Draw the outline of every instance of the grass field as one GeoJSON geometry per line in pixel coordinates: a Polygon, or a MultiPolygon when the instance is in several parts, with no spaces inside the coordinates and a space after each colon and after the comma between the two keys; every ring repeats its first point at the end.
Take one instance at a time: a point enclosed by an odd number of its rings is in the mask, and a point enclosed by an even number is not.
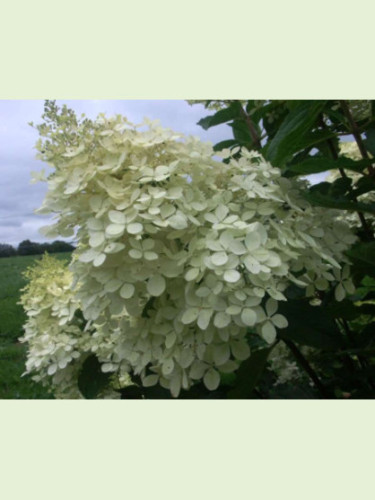
{"type": "MultiPolygon", "coordinates": [[[[40,255],[35,256],[21,256],[5,258],[0,258],[0,399],[44,399],[52,397],[44,387],[32,381],[29,376],[20,377],[25,369],[27,346],[18,342],[18,338],[23,334],[22,328],[25,321],[25,315],[21,306],[17,303],[20,297],[20,290],[26,283],[21,273],[37,259],[41,259],[40,255]]],[[[54,254],[58,259],[70,259],[70,253],[54,254]]]]}

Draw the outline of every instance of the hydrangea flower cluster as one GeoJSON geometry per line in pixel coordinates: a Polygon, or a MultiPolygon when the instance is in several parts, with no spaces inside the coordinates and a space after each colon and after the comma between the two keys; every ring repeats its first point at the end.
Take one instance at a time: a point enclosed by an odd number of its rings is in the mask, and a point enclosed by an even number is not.
{"type": "Polygon", "coordinates": [[[21,342],[28,342],[28,356],[26,364],[26,373],[38,372],[33,378],[37,381],[50,382],[54,392],[63,397],[80,397],[76,382],[78,372],[85,352],[90,352],[90,333],[82,330],[82,322],[77,318],[76,313],[79,309],[79,304],[71,289],[72,275],[63,261],[45,255],[42,260],[37,260],[35,265],[25,272],[25,276],[29,281],[28,285],[22,290],[21,302],[27,314],[27,321],[24,327],[25,332],[21,342]]]}
{"type": "MultiPolygon", "coordinates": [[[[72,311],[78,304],[87,323],[85,332],[72,331],[69,338],[77,338],[70,355],[85,349],[87,335],[90,330],[90,350],[96,354],[105,372],[114,372],[122,381],[131,373],[139,376],[144,386],[160,385],[170,390],[175,397],[201,379],[209,390],[214,390],[220,385],[220,374],[233,372],[251,354],[246,337],[249,331],[258,333],[269,345],[275,341],[278,329],[287,327],[287,319],[277,312],[279,301],[287,300],[283,292],[291,282],[306,288],[308,296],[329,287],[335,280],[332,270],[341,268],[340,262],[345,262],[344,252],[355,239],[345,223],[336,221],[336,212],[312,207],[300,196],[298,181],[286,179],[258,153],[242,149],[239,159],[233,157],[238,151],[225,151],[220,154],[226,161],[219,161],[211,145],[193,137],[186,138],[149,121],[135,127],[120,115],[109,119],[102,114],[95,122],[71,125],[69,133],[61,133],[67,121],[59,128],[41,130],[48,139],[39,145],[42,158],[56,169],[48,178],[48,192],[40,212],[57,212],[57,222],[44,231],[50,237],[75,235],[78,243],[70,268],[73,279],[72,287],[66,292],[74,304],[63,317],[67,322],[60,325],[61,318],[56,317],[57,333],[72,326],[72,311]]],[[[51,373],[64,368],[69,361],[68,355],[52,357],[34,342],[27,368],[51,373]]],[[[30,311],[30,296],[22,301],[30,311]]],[[[33,324],[33,331],[42,330],[40,324],[33,324]]]]}

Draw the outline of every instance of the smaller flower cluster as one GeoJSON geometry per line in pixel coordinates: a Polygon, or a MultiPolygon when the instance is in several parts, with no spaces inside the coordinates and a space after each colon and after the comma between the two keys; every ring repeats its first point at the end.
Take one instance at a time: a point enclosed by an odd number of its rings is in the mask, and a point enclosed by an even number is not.
{"type": "Polygon", "coordinates": [[[85,355],[90,349],[90,332],[84,331],[83,321],[79,319],[79,304],[71,288],[72,280],[72,273],[68,270],[65,262],[49,256],[46,254],[24,273],[29,282],[22,291],[21,302],[27,315],[27,321],[24,327],[25,332],[20,341],[28,343],[28,354],[25,373],[38,373],[32,378],[47,384],[51,383],[54,393],[63,397],[80,397],[77,385],[77,375],[85,355]]]}

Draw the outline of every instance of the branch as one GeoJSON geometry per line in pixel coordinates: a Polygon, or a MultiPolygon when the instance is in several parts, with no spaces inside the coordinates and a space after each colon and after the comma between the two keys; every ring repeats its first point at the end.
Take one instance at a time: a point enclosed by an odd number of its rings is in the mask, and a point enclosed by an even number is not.
{"type": "MultiPolygon", "coordinates": [[[[357,214],[359,218],[365,234],[370,242],[373,238],[373,234],[371,228],[368,223],[363,213],[358,211],[357,214]]],[[[336,150],[335,145],[332,139],[327,139],[327,143],[331,153],[331,155],[334,160],[338,160],[339,158],[338,154],[336,150]]],[[[319,123],[323,130],[328,130],[328,127],[326,125],[322,116],[320,116],[319,123]]],[[[340,175],[344,178],[348,177],[345,172],[343,168],[338,168],[340,175]]],[[[353,196],[353,200],[357,201],[357,197],[353,196]]],[[[352,187],[350,186],[349,190],[352,192],[352,187]]]]}
{"type": "MultiPolygon", "coordinates": [[[[358,147],[363,159],[370,159],[360,133],[359,129],[351,113],[349,106],[345,100],[341,100],[339,101],[345,115],[348,120],[351,130],[351,132],[354,137],[358,147]]],[[[369,175],[373,176],[375,175],[375,171],[372,165],[368,166],[369,175]]]]}
{"type": "Polygon", "coordinates": [[[307,360],[301,352],[293,342],[287,339],[283,339],[284,343],[288,346],[296,360],[300,366],[308,375],[311,379],[321,395],[322,399],[331,399],[332,397],[327,390],[320,380],[318,376],[307,360]]]}
{"type": "Polygon", "coordinates": [[[243,105],[240,105],[241,113],[248,127],[254,145],[257,149],[261,149],[261,143],[260,139],[253,122],[252,121],[250,117],[245,111],[242,106],[243,105]]]}

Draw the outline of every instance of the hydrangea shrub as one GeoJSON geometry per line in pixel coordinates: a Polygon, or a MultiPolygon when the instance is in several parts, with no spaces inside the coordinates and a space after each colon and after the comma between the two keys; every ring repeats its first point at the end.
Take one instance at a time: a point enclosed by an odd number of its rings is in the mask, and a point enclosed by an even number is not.
{"type": "Polygon", "coordinates": [[[278,302],[286,300],[285,291],[291,282],[306,290],[306,295],[314,301],[321,290],[337,286],[336,300],[342,300],[352,287],[344,251],[356,240],[346,223],[337,219],[337,211],[310,206],[300,193],[305,182],[284,178],[279,169],[265,161],[259,153],[245,149],[215,152],[210,144],[193,137],[185,137],[148,120],[135,126],[122,116],[110,118],[100,115],[96,121],[80,121],[65,109],[60,116],[53,108],[45,125],[37,126],[43,138],[38,144],[41,158],[55,168],[48,178],[48,192],[39,213],[56,213],[56,222],[43,231],[49,237],[76,235],[77,245],[68,271],[47,265],[34,276],[22,300],[28,316],[24,340],[30,344],[27,372],[37,372],[38,379],[53,379],[54,386],[71,387],[87,354],[94,353],[105,373],[113,374],[119,386],[130,383],[129,375],[137,375],[145,387],[159,384],[175,397],[201,380],[209,391],[218,388],[222,374],[234,372],[251,354],[247,338],[249,332],[258,334],[270,346],[276,341],[278,330],[288,326],[287,318],[278,313],[278,302]],[[82,311],[85,327],[80,328],[73,312],[82,311]],[[39,286],[37,295],[31,290],[39,286]]]}

